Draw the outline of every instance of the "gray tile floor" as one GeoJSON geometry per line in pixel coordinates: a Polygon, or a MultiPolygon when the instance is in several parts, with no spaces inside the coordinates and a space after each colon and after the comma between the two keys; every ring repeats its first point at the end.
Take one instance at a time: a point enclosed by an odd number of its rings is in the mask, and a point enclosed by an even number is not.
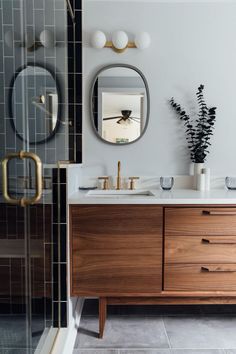
{"type": "Polygon", "coordinates": [[[179,307],[172,308],[168,307],[142,308],[114,308],[109,311],[103,339],[98,339],[97,335],[98,329],[98,320],[96,307],[92,304],[90,308],[85,308],[79,328],[74,350],[74,354],[236,354],[236,314],[235,307],[208,307],[204,308],[200,307],[183,308],[179,307]]]}
{"type": "Polygon", "coordinates": [[[27,340],[26,323],[26,317],[22,315],[4,315],[0,314],[0,354],[33,354],[43,332],[44,328],[44,317],[36,315],[32,317],[32,348],[25,348],[27,340]]]}

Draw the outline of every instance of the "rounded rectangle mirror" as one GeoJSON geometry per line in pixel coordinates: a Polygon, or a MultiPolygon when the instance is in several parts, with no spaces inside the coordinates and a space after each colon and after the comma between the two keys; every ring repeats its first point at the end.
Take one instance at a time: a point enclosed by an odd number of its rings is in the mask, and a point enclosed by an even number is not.
{"type": "Polygon", "coordinates": [[[39,144],[44,143],[53,137],[59,127],[60,121],[60,92],[58,83],[52,73],[47,69],[38,65],[31,65],[29,64],[24,67],[19,69],[12,79],[11,87],[9,97],[9,112],[13,129],[18,137],[22,140],[26,140],[23,134],[24,127],[27,123],[28,129],[27,141],[31,144],[39,144]],[[22,89],[27,86],[26,90],[22,89]],[[25,122],[26,117],[27,115],[27,122],[25,122]]]}
{"type": "Polygon", "coordinates": [[[122,64],[114,64],[102,68],[96,75],[92,84],[90,100],[91,100],[91,114],[92,124],[97,136],[105,142],[116,145],[124,145],[136,142],[142,137],[146,130],[148,125],[150,108],[150,98],[148,84],[146,79],[142,72],[134,66],[122,64]]]}

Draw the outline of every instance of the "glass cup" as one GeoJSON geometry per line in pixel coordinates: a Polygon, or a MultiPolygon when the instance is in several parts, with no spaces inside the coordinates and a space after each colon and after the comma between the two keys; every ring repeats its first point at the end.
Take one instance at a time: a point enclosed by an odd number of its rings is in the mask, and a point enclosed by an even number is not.
{"type": "Polygon", "coordinates": [[[174,184],[174,178],[172,177],[160,177],[160,185],[162,189],[167,191],[168,189],[168,191],[171,190],[174,184]]]}
{"type": "Polygon", "coordinates": [[[236,177],[226,177],[225,180],[225,184],[228,190],[236,190],[236,177]]]}

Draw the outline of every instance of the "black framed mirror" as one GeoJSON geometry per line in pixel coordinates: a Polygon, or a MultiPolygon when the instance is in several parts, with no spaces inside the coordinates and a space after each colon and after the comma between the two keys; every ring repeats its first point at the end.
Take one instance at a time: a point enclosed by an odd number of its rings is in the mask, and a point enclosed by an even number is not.
{"type": "Polygon", "coordinates": [[[93,128],[97,136],[104,142],[115,145],[126,145],[138,141],[144,134],[148,125],[150,110],[150,97],[148,84],[146,79],[142,72],[134,66],[123,64],[113,64],[104,67],[98,71],[92,83],[90,95],[90,101],[91,117],[93,128]]]}
{"type": "Polygon", "coordinates": [[[59,128],[61,111],[60,107],[61,100],[60,89],[57,81],[53,74],[46,68],[42,66],[28,64],[17,71],[12,80],[9,95],[9,113],[12,127],[18,137],[30,144],[42,144],[53,138],[59,128]],[[27,132],[27,134],[23,134],[23,132],[27,132]]]}

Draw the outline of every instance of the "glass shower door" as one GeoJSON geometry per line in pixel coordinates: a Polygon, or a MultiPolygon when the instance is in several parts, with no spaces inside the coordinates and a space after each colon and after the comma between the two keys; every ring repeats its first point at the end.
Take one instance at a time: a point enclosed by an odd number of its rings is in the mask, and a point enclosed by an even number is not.
{"type": "MultiPolygon", "coordinates": [[[[30,353],[30,341],[31,343],[29,328],[30,324],[29,301],[29,276],[28,271],[29,267],[28,260],[27,231],[26,227],[27,209],[15,204],[6,201],[3,195],[4,191],[3,174],[1,169],[0,221],[0,349],[8,350],[14,353],[30,353]]],[[[1,78],[0,83],[0,157],[2,161],[8,155],[27,150],[26,142],[24,140],[18,141],[11,127],[8,106],[9,108],[9,92],[13,76],[17,67],[25,65],[26,61],[25,51],[18,51],[19,46],[15,46],[14,42],[19,45],[24,25],[24,15],[21,2],[11,1],[6,1],[0,0],[0,7],[1,32],[0,45],[0,74],[1,78]]],[[[11,197],[17,199],[21,198],[25,183],[26,167],[24,160],[15,158],[10,160],[7,166],[7,173],[8,191],[11,197]]],[[[24,105],[19,103],[18,108],[22,115],[26,114],[24,105]]],[[[22,134],[26,131],[25,121],[22,119],[22,134]]],[[[24,89],[24,82],[22,82],[22,93],[24,89]]]]}
{"type": "MultiPolygon", "coordinates": [[[[66,71],[65,38],[61,38],[58,48],[46,49],[38,44],[39,34],[46,28],[56,32],[57,26],[66,25],[66,6],[64,0],[0,0],[0,160],[5,162],[5,169],[0,172],[1,191],[0,198],[0,352],[15,354],[48,353],[56,337],[59,325],[58,293],[59,277],[58,264],[52,259],[58,251],[53,245],[57,235],[53,234],[53,217],[57,216],[58,211],[53,202],[52,184],[53,174],[53,165],[55,169],[59,160],[67,160],[66,139],[67,125],[62,125],[58,140],[47,141],[44,128],[53,130],[54,121],[48,125],[48,119],[45,119],[45,124],[39,124],[41,118],[51,116],[55,119],[53,108],[55,104],[55,89],[47,75],[42,72],[42,67],[55,78],[60,72],[64,74],[57,81],[62,81],[66,71]],[[31,159],[39,158],[42,164],[40,168],[42,176],[38,182],[39,172],[37,161],[31,159]],[[41,198],[31,202],[42,186],[43,191],[41,198]],[[48,105],[44,104],[44,97],[48,98],[48,105]],[[50,90],[45,92],[45,86],[50,90]],[[19,81],[19,72],[22,74],[19,81]]],[[[66,99],[65,94],[60,93],[60,112],[65,115],[66,99]]],[[[60,33],[66,37],[66,27],[60,33]]]]}

